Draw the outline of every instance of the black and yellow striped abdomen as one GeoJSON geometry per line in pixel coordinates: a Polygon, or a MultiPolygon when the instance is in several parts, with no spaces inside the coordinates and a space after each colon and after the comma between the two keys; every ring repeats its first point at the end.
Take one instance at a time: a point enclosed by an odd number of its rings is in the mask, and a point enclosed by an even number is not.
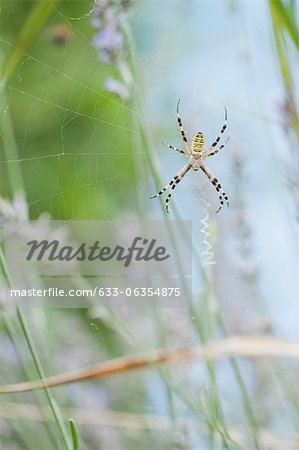
{"type": "Polygon", "coordinates": [[[199,132],[193,136],[191,147],[191,150],[194,152],[202,152],[204,149],[204,137],[203,133],[199,132]]]}

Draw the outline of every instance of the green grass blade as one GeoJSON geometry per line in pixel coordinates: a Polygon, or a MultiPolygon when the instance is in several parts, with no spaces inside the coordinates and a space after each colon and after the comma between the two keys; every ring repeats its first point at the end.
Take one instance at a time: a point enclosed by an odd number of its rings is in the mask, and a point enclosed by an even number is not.
{"type": "Polygon", "coordinates": [[[73,450],[79,450],[79,442],[77,428],[75,423],[73,419],[69,419],[69,423],[71,431],[71,435],[73,444],[73,450]]]}
{"type": "MultiPolygon", "coordinates": [[[[3,153],[7,161],[8,160],[18,160],[19,157],[17,145],[12,123],[9,110],[9,106],[5,97],[4,90],[0,90],[0,106],[2,113],[1,112],[2,118],[1,116],[0,130],[2,135],[3,149],[3,153]]],[[[11,193],[15,193],[24,190],[23,176],[20,164],[7,164],[7,177],[9,181],[11,193]]]]}
{"type": "MultiPolygon", "coordinates": [[[[25,317],[21,309],[18,306],[17,313],[20,324],[32,357],[32,358],[40,379],[44,379],[45,375],[39,358],[32,339],[25,317]]],[[[58,406],[56,402],[52,396],[51,392],[49,388],[45,387],[44,390],[56,423],[60,433],[64,446],[67,450],[71,450],[71,446],[69,440],[67,431],[61,414],[58,406]]]]}
{"type": "Polygon", "coordinates": [[[0,85],[6,82],[6,81],[12,74],[22,61],[24,52],[26,52],[33,42],[40,29],[44,24],[59,0],[40,0],[32,7],[26,21],[21,29],[14,46],[8,55],[4,63],[2,73],[0,76],[0,85]]]}
{"type": "Polygon", "coordinates": [[[288,5],[286,5],[280,0],[270,0],[270,7],[274,13],[279,19],[281,23],[285,28],[297,49],[299,52],[299,34],[298,25],[296,24],[294,7],[291,4],[288,9],[288,5]]]}

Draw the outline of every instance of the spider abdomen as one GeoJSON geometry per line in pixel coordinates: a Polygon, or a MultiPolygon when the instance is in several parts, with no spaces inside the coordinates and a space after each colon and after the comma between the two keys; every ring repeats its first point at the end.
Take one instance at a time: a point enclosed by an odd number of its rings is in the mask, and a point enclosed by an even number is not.
{"type": "Polygon", "coordinates": [[[203,133],[199,132],[193,136],[193,137],[191,145],[191,150],[194,152],[202,152],[204,149],[204,137],[203,133]]]}

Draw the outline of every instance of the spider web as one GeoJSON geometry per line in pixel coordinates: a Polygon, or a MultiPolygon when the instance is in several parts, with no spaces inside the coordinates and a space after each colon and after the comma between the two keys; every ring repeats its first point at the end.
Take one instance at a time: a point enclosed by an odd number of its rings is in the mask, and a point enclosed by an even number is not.
{"type": "MultiPolygon", "coordinates": [[[[142,131],[135,124],[143,120],[151,126],[146,131],[146,139],[152,143],[151,149],[156,151],[155,164],[163,175],[163,185],[176,173],[183,163],[178,155],[172,155],[161,146],[161,140],[181,145],[175,122],[175,106],[177,97],[188,94],[183,84],[179,93],[173,93],[171,102],[166,99],[169,92],[161,93],[158,88],[152,90],[150,95],[142,95],[147,106],[145,115],[132,105],[103,90],[104,79],[112,74],[116,78],[120,78],[119,67],[110,60],[108,65],[99,61],[92,41],[97,32],[90,26],[95,5],[88,3],[78,7],[77,2],[70,2],[77,14],[70,16],[68,9],[58,5],[53,16],[32,49],[25,53],[21,67],[12,79],[6,85],[6,105],[3,116],[4,129],[8,120],[12,121],[17,150],[13,156],[9,150],[0,157],[3,178],[8,182],[8,173],[19,167],[24,181],[31,217],[36,217],[43,211],[49,211],[54,218],[100,218],[117,216],[120,209],[136,212],[138,202],[142,210],[147,210],[149,205],[149,182],[152,178],[146,155],[146,149],[142,142],[142,131]],[[67,37],[66,43],[59,46],[54,43],[54,34],[60,26],[66,27],[67,37]],[[173,115],[168,114],[170,118],[164,125],[163,112],[158,107],[161,97],[167,105],[167,111],[173,111],[173,115]]],[[[145,2],[129,5],[128,13],[137,18],[134,31],[139,48],[140,72],[144,74],[145,86],[152,86],[147,77],[146,57],[151,55],[156,36],[163,35],[159,25],[147,19],[147,10],[152,10],[145,2]]],[[[193,111],[184,108],[189,138],[191,129],[197,132],[197,122],[203,122],[203,129],[208,128],[204,122],[205,108],[198,109],[198,101],[206,100],[195,81],[193,88],[188,90],[192,97],[193,111]]],[[[133,92],[138,95],[141,90],[139,80],[135,80],[133,92]]],[[[1,40],[7,51],[14,46],[6,39],[1,40]]],[[[219,96],[216,100],[209,98],[209,103],[223,104],[219,96]]],[[[192,194],[186,203],[189,208],[194,199],[192,194]]],[[[119,6],[115,14],[120,14],[125,6],[119,6]]],[[[168,21],[174,20],[176,14],[169,14],[168,21]]],[[[219,131],[215,124],[212,134],[217,135],[219,131]]],[[[174,82],[177,90],[180,72],[174,82]]],[[[202,178],[198,186],[208,185],[202,178]]],[[[219,129],[223,119],[219,116],[219,129]]],[[[197,207],[201,210],[201,203],[197,201],[197,207]]]]}
{"type": "MultiPolygon", "coordinates": [[[[264,94],[264,105],[260,107],[256,90],[256,70],[259,66],[259,52],[252,52],[252,64],[246,54],[259,45],[255,32],[246,30],[248,40],[237,44],[240,33],[238,15],[230,16],[224,6],[220,6],[215,14],[208,7],[204,12],[206,18],[201,29],[195,27],[200,14],[195,1],[188,4],[190,20],[181,24],[175,48],[177,53],[171,54],[167,50],[173,47],[173,32],[181,13],[186,12],[177,1],[170,13],[163,1],[159,10],[164,20],[155,21],[155,5],[143,1],[129,5],[127,10],[136,46],[133,91],[141,104],[126,102],[102,89],[107,75],[120,80],[120,67],[111,61],[107,65],[100,61],[92,41],[97,31],[91,27],[94,3],[68,2],[57,6],[53,15],[31,49],[24,54],[22,65],[6,85],[6,102],[3,109],[3,129],[7,130],[11,120],[14,136],[1,151],[2,195],[11,197],[11,178],[21,172],[30,210],[30,217],[35,218],[43,211],[48,211],[53,218],[72,219],[112,218],[147,212],[150,208],[161,217],[160,202],[148,198],[169,181],[185,162],[177,153],[163,147],[161,141],[182,147],[176,122],[175,111],[177,100],[181,99],[181,115],[188,138],[196,131],[204,131],[210,144],[217,135],[223,123],[223,105],[228,107],[228,132],[232,137],[228,149],[207,162],[228,193],[233,189],[229,177],[229,155],[239,142],[244,155],[249,155],[245,145],[253,138],[250,130],[254,130],[255,146],[250,148],[250,157],[247,161],[248,169],[256,178],[256,191],[248,190],[252,200],[261,192],[261,178],[265,171],[272,173],[263,187],[271,192],[276,182],[273,153],[266,150],[271,139],[269,127],[275,128],[281,125],[280,120],[262,111],[268,111],[273,89],[266,89],[269,77],[275,72],[271,58],[264,77],[258,80],[258,87],[264,94]],[[68,27],[66,44],[54,44],[54,34],[61,25],[68,27]],[[222,75],[210,71],[211,51],[215,49],[222,75]],[[207,40],[206,35],[211,17],[218,23],[218,32],[207,40]],[[228,46],[218,40],[223,32],[234,45],[228,46]],[[185,50],[192,44],[201,58],[185,50]],[[161,175],[154,185],[154,171],[161,175]],[[241,95],[236,100],[234,93],[236,88],[241,95]],[[198,42],[210,44],[200,48],[198,42]],[[143,83],[138,77],[139,73],[143,78],[143,83]],[[266,148],[262,155],[260,148],[266,148]]],[[[190,173],[176,190],[170,206],[171,215],[178,210],[183,218],[200,220],[204,217],[202,200],[213,202],[210,212],[218,210],[217,195],[205,177],[190,173]]],[[[252,24],[252,9],[249,3],[239,15],[252,24]]],[[[14,45],[8,34],[1,39],[4,51],[8,52],[14,45]]],[[[268,39],[263,35],[264,50],[270,52],[268,39]]],[[[124,6],[119,6],[116,14],[123,12],[124,6]]],[[[275,87],[280,82],[270,79],[275,87]]],[[[237,202],[232,197],[231,206],[237,202]]]]}
{"type": "MultiPolygon", "coordinates": [[[[31,217],[36,217],[43,211],[49,211],[54,218],[71,218],[115,217],[121,204],[132,205],[132,197],[136,196],[136,186],[142,191],[147,183],[147,179],[139,180],[137,175],[147,169],[144,160],[145,149],[141,146],[137,149],[132,147],[134,140],[140,136],[140,132],[131,122],[138,119],[140,113],[120,99],[104,90],[102,86],[106,76],[112,72],[114,76],[118,77],[118,69],[112,62],[105,64],[99,62],[92,40],[97,31],[90,28],[90,36],[85,35],[93,13],[93,8],[76,17],[69,17],[57,7],[54,16],[33,49],[23,55],[23,61],[16,75],[6,84],[6,103],[3,115],[3,127],[4,133],[12,122],[17,150],[14,154],[9,150],[1,149],[1,171],[8,187],[9,172],[13,173],[16,167],[20,168],[27,197],[31,217]],[[51,35],[57,27],[64,25],[69,35],[65,44],[59,46],[54,44],[51,35]],[[45,47],[50,53],[50,61],[46,60],[42,52],[45,47]]],[[[9,50],[14,45],[2,38],[3,45],[9,50]]],[[[155,142],[160,142],[159,138],[151,135],[155,142]]],[[[6,187],[6,195],[10,194],[6,187]]]]}

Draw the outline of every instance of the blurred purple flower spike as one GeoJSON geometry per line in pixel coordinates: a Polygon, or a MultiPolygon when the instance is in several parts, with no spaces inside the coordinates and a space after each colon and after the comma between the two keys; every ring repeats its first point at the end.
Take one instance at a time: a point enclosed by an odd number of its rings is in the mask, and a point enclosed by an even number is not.
{"type": "Polygon", "coordinates": [[[99,51],[99,56],[102,61],[109,63],[116,61],[121,54],[123,50],[123,46],[124,42],[123,36],[117,30],[110,26],[105,28],[105,29],[95,36],[94,41],[94,45],[99,51]]]}
{"type": "MultiPolygon", "coordinates": [[[[126,63],[125,41],[122,29],[122,22],[126,15],[125,9],[129,3],[128,1],[122,2],[117,6],[113,0],[97,0],[95,6],[93,14],[92,23],[93,27],[98,31],[93,40],[93,43],[98,52],[99,59],[104,62],[115,66],[127,64],[126,63]]],[[[105,81],[104,86],[108,92],[112,92],[124,100],[129,100],[129,91],[124,83],[109,76],[105,81]]]]}
{"type": "Polygon", "coordinates": [[[104,84],[105,89],[109,92],[111,92],[117,95],[122,99],[124,100],[128,100],[129,98],[129,93],[127,89],[124,85],[124,84],[117,80],[111,77],[107,77],[104,84]]]}

